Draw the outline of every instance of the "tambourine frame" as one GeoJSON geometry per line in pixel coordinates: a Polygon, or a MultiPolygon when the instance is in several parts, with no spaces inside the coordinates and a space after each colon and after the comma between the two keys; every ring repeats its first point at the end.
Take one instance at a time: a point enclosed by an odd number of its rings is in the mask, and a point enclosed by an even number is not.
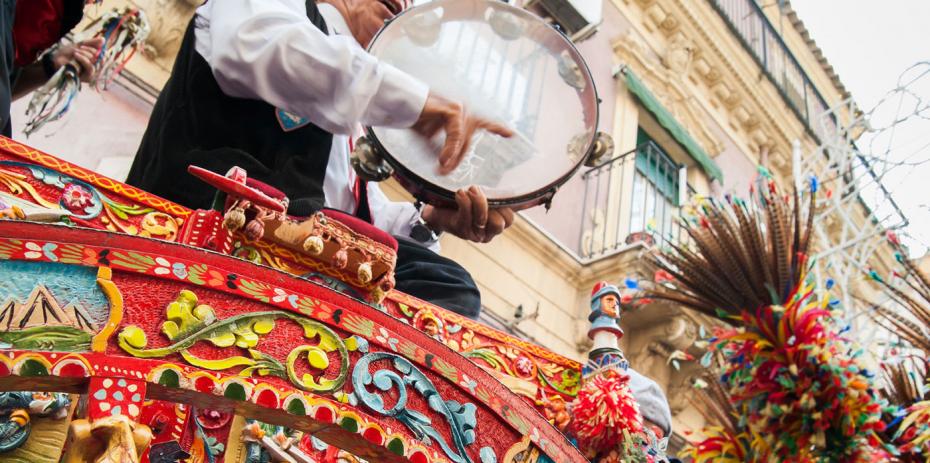
{"type": "MultiPolygon", "coordinates": [[[[506,207],[525,208],[543,204],[548,208],[557,190],[575,175],[595,149],[597,134],[596,128],[599,122],[599,99],[597,89],[587,63],[575,46],[567,36],[555,27],[549,26],[557,33],[561,35],[569,47],[579,59],[583,71],[589,79],[594,97],[594,128],[589,139],[586,151],[569,171],[559,178],[534,192],[502,199],[488,198],[488,204],[492,207],[506,207]]],[[[371,126],[365,126],[364,130],[367,138],[374,148],[395,171],[393,176],[402,186],[418,200],[435,205],[455,205],[455,192],[447,189],[423,178],[402,164],[384,147],[371,126]]],[[[369,52],[384,32],[396,20],[416,8],[415,7],[403,11],[386,22],[371,39],[367,48],[369,52]]]]}

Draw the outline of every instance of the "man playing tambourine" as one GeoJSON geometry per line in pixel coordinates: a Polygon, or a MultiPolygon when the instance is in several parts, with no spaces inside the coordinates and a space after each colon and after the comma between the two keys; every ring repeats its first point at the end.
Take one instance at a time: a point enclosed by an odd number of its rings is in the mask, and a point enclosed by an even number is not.
{"type": "Polygon", "coordinates": [[[483,193],[476,186],[456,192],[456,208],[441,208],[427,205],[418,210],[412,204],[390,202],[375,184],[360,183],[349,163],[350,137],[363,126],[410,127],[428,138],[444,129],[447,137],[436,166],[441,174],[448,174],[461,163],[473,132],[483,129],[509,138],[510,129],[469,115],[462,106],[431,93],[423,83],[372,56],[363,49],[386,21],[402,10],[401,0],[321,0],[319,5],[312,0],[212,0],[199,7],[184,38],[170,79],[159,97],[127,182],[192,208],[210,208],[214,190],[185,173],[191,163],[224,175],[231,166],[241,166],[251,177],[279,188],[290,198],[289,214],[304,217],[326,206],[368,219],[376,226],[401,238],[396,271],[397,289],[474,318],[480,311],[480,294],[469,274],[455,262],[435,254],[438,233],[447,232],[471,241],[488,242],[511,224],[515,212],[506,208],[490,209],[483,193]],[[420,243],[404,239],[423,227],[435,233],[414,233],[420,243]]]}

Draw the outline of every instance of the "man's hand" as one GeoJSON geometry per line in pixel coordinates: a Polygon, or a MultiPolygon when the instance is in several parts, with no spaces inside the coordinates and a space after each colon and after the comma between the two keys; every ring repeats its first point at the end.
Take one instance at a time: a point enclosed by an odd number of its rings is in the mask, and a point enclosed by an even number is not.
{"type": "Polygon", "coordinates": [[[97,56],[104,42],[102,37],[92,38],[73,45],[66,45],[59,47],[52,58],[55,68],[59,69],[64,66],[73,61],[77,63],[80,79],[85,82],[90,82],[94,76],[94,64],[97,60],[97,56]]]}
{"type": "Polygon", "coordinates": [[[483,129],[504,137],[509,137],[513,135],[513,131],[502,125],[468,114],[463,105],[448,100],[434,94],[430,93],[419,118],[412,128],[425,137],[432,138],[441,129],[445,129],[446,135],[445,143],[439,157],[439,174],[446,175],[451,173],[462,161],[468,149],[472,136],[476,130],[483,129]]]}
{"type": "Polygon", "coordinates": [[[441,208],[428,205],[423,209],[422,218],[430,227],[440,231],[448,232],[463,239],[483,243],[489,242],[512,224],[514,217],[514,211],[510,208],[499,208],[489,209],[486,197],[478,187],[473,186],[467,189],[462,189],[456,192],[455,198],[457,205],[456,209],[448,208],[441,208]]]}

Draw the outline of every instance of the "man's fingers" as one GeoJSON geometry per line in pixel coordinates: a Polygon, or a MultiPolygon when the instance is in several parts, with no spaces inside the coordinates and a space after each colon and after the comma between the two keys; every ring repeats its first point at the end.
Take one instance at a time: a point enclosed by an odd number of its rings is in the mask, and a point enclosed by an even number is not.
{"type": "Polygon", "coordinates": [[[104,42],[104,37],[96,37],[80,42],[80,45],[92,47],[95,51],[100,49],[104,42]]]}
{"type": "Polygon", "coordinates": [[[489,215],[485,233],[484,242],[486,243],[491,241],[496,236],[503,232],[506,227],[506,222],[504,217],[496,210],[492,210],[489,215]]]}
{"type": "Polygon", "coordinates": [[[474,228],[482,234],[487,224],[488,220],[489,212],[487,199],[479,187],[475,186],[471,186],[468,191],[472,204],[472,223],[474,228]]]}
{"type": "Polygon", "coordinates": [[[482,129],[486,130],[490,132],[503,137],[508,138],[514,135],[514,131],[505,125],[490,121],[484,120],[479,120],[477,126],[482,129]]]}
{"type": "Polygon", "coordinates": [[[83,81],[92,76],[93,72],[93,60],[90,54],[82,50],[78,49],[79,50],[75,50],[73,57],[75,61],[79,64],[80,68],[80,75],[83,81]]]}
{"type": "Polygon", "coordinates": [[[501,208],[494,210],[504,219],[504,229],[509,228],[512,224],[515,218],[515,211],[511,208],[501,208]]]}
{"type": "Polygon", "coordinates": [[[464,118],[459,114],[449,118],[445,126],[446,132],[446,139],[439,158],[440,164],[440,174],[446,175],[456,169],[461,162],[464,155],[463,149],[464,139],[463,135],[465,131],[464,122],[464,118]]]}
{"type": "Polygon", "coordinates": [[[465,189],[461,189],[456,192],[455,197],[457,205],[457,219],[454,225],[456,229],[460,230],[463,238],[468,239],[473,239],[472,226],[473,221],[472,214],[472,201],[469,195],[465,189]]]}

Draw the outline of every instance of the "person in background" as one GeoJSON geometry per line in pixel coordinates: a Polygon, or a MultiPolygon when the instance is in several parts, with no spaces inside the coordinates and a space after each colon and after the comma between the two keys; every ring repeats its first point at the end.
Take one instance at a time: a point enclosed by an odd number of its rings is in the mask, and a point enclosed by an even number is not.
{"type": "Polygon", "coordinates": [[[390,202],[375,184],[361,183],[349,163],[351,137],[359,132],[362,125],[411,128],[428,138],[443,130],[447,137],[437,162],[437,171],[446,175],[460,164],[475,130],[487,130],[503,137],[512,135],[508,128],[470,115],[462,105],[435,94],[421,82],[368,54],[364,48],[385,22],[404,8],[399,0],[257,0],[210,1],[198,8],[187,30],[169,80],[158,99],[126,183],[193,208],[210,208],[215,190],[186,174],[187,165],[196,165],[224,175],[233,165],[244,168],[250,177],[273,186],[289,197],[289,214],[306,217],[325,206],[354,215],[399,238],[395,288],[470,317],[478,317],[481,296],[471,276],[460,265],[437,254],[439,233],[447,232],[474,242],[488,242],[511,224],[515,213],[509,209],[490,209],[483,193],[476,186],[456,192],[456,207],[445,208],[390,202]]]}
{"type": "Polygon", "coordinates": [[[85,0],[0,0],[0,128],[4,136],[10,137],[12,133],[10,107],[12,101],[29,93],[47,81],[63,66],[72,62],[76,63],[82,80],[86,82],[92,78],[95,59],[103,43],[103,38],[98,38],[71,45],[65,45],[49,50],[82,20],[85,0]]]}

